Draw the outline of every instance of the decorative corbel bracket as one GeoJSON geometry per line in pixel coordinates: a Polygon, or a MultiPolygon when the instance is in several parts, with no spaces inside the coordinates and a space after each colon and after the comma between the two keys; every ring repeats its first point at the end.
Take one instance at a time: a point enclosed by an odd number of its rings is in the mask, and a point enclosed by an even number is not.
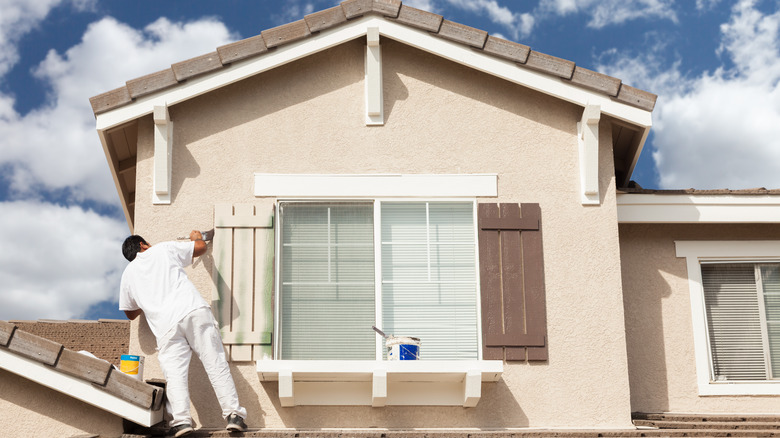
{"type": "Polygon", "coordinates": [[[587,104],[584,109],[581,121],[577,123],[578,136],[580,174],[580,187],[581,201],[583,205],[598,205],[600,202],[599,189],[599,174],[598,169],[599,159],[598,155],[599,145],[599,123],[601,114],[600,105],[595,105],[587,104]]]}
{"type": "Polygon", "coordinates": [[[367,30],[367,39],[365,69],[366,122],[366,125],[384,125],[383,112],[382,71],[381,50],[379,42],[379,31],[378,27],[369,27],[367,30]]]}
{"type": "Polygon", "coordinates": [[[172,148],[173,138],[173,124],[170,118],[167,106],[154,106],[153,117],[155,126],[154,135],[154,161],[153,194],[153,204],[171,204],[171,199],[172,148]]]}

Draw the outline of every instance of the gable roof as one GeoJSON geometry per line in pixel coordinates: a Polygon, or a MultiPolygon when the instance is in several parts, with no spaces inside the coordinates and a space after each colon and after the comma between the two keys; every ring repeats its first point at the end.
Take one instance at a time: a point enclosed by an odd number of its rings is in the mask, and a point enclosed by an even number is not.
{"type": "Polygon", "coordinates": [[[621,80],[577,66],[572,62],[532,50],[527,46],[490,35],[485,31],[447,20],[439,15],[403,5],[400,0],[347,0],[334,7],[307,15],[303,19],[263,31],[259,35],[219,47],[213,52],[173,64],[170,68],[128,81],[124,86],[90,98],[96,121],[96,126],[131,232],[134,220],[137,119],[153,113],[155,107],[171,106],[305,57],[367,35],[369,28],[377,28],[380,35],[497,77],[580,106],[598,105],[601,113],[612,124],[614,161],[618,187],[628,183],[652,124],[651,115],[657,96],[624,84],[621,80]]]}
{"type": "Polygon", "coordinates": [[[267,55],[275,48],[312,37],[320,32],[344,25],[350,20],[372,13],[411,27],[425,31],[432,35],[467,46],[489,56],[514,62],[518,68],[526,68],[558,78],[568,83],[594,91],[620,102],[648,111],[653,111],[657,96],[622,83],[620,79],[576,66],[574,62],[535,51],[528,46],[489,35],[485,31],[447,20],[440,15],[403,5],[400,0],[345,0],[338,6],[307,15],[303,19],[274,28],[262,31],[259,35],[219,47],[213,52],[173,64],[169,68],[127,81],[124,86],[90,98],[95,115],[128,105],[137,99],[176,86],[189,79],[226,68],[236,62],[267,55]]]}
{"type": "Polygon", "coordinates": [[[119,371],[108,361],[88,356],[66,348],[61,344],[18,328],[15,323],[0,320],[0,368],[137,423],[148,427],[162,420],[162,405],[164,389],[144,382],[119,371]]]}

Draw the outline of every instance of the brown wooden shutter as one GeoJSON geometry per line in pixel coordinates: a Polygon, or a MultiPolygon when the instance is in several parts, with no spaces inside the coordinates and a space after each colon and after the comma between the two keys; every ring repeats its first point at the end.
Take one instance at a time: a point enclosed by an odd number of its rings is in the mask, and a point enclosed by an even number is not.
{"type": "Polygon", "coordinates": [[[505,359],[509,361],[544,361],[548,359],[541,221],[540,204],[480,203],[478,207],[482,317],[483,359],[505,359]]]}

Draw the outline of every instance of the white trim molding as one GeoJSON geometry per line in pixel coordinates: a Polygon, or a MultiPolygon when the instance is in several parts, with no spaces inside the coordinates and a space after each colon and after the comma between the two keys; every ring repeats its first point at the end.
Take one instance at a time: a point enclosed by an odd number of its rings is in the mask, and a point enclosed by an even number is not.
{"type": "Polygon", "coordinates": [[[617,195],[618,223],[780,223],[780,196],[772,195],[698,195],[682,194],[678,195],[664,194],[631,194],[626,193],[617,195]]]}
{"type": "Polygon", "coordinates": [[[686,257],[692,318],[696,370],[699,395],[706,396],[765,395],[780,395],[780,381],[764,382],[716,382],[712,380],[712,371],[710,350],[700,264],[705,261],[759,261],[780,260],[780,240],[776,241],[675,241],[676,257],[686,257]]]}
{"type": "Polygon", "coordinates": [[[497,174],[424,175],[410,174],[376,174],[372,175],[358,174],[277,174],[257,173],[253,176],[255,180],[254,195],[258,197],[311,198],[323,197],[338,198],[417,197],[437,198],[442,197],[497,197],[497,174]]]}
{"type": "Polygon", "coordinates": [[[154,143],[153,204],[171,204],[172,145],[173,139],[173,124],[169,117],[168,106],[154,106],[153,116],[155,128],[154,131],[154,143]]]}
{"type": "Polygon", "coordinates": [[[367,38],[365,68],[365,85],[366,107],[366,125],[384,125],[383,110],[383,88],[381,52],[379,31],[378,27],[369,27],[367,30],[367,38]]]}
{"type": "Polygon", "coordinates": [[[599,160],[598,156],[599,142],[599,123],[601,115],[600,106],[587,104],[584,109],[581,121],[577,123],[579,152],[581,201],[583,205],[596,205],[600,203],[599,188],[599,160]]]}
{"type": "Polygon", "coordinates": [[[89,404],[96,407],[141,425],[149,427],[163,420],[163,409],[154,410],[142,408],[110,394],[91,383],[62,373],[49,366],[14,354],[0,347],[0,368],[89,404]]]}
{"type": "Polygon", "coordinates": [[[263,360],[256,363],[260,381],[278,381],[280,402],[283,407],[306,405],[358,405],[378,407],[395,405],[420,406],[452,406],[475,407],[481,397],[482,382],[497,382],[503,373],[503,360],[419,360],[397,361],[347,360],[263,360]]]}

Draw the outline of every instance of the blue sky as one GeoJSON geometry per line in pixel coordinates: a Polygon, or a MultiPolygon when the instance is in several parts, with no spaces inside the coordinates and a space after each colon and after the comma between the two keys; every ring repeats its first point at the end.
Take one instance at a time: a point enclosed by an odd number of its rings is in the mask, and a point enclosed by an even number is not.
{"type": "MultiPolygon", "coordinates": [[[[120,253],[121,242],[128,232],[95,128],[88,97],[122,86],[124,82],[281,24],[301,19],[303,15],[333,6],[336,1],[200,1],[0,0],[0,234],[4,245],[0,255],[0,319],[26,319],[119,318],[116,301],[119,278],[126,263],[120,253]]],[[[578,65],[621,78],[623,82],[659,95],[653,130],[632,178],[645,188],[780,188],[780,2],[776,0],[412,0],[403,3],[435,12],[447,18],[529,46],[534,50],[574,61],[578,65]]]]}

